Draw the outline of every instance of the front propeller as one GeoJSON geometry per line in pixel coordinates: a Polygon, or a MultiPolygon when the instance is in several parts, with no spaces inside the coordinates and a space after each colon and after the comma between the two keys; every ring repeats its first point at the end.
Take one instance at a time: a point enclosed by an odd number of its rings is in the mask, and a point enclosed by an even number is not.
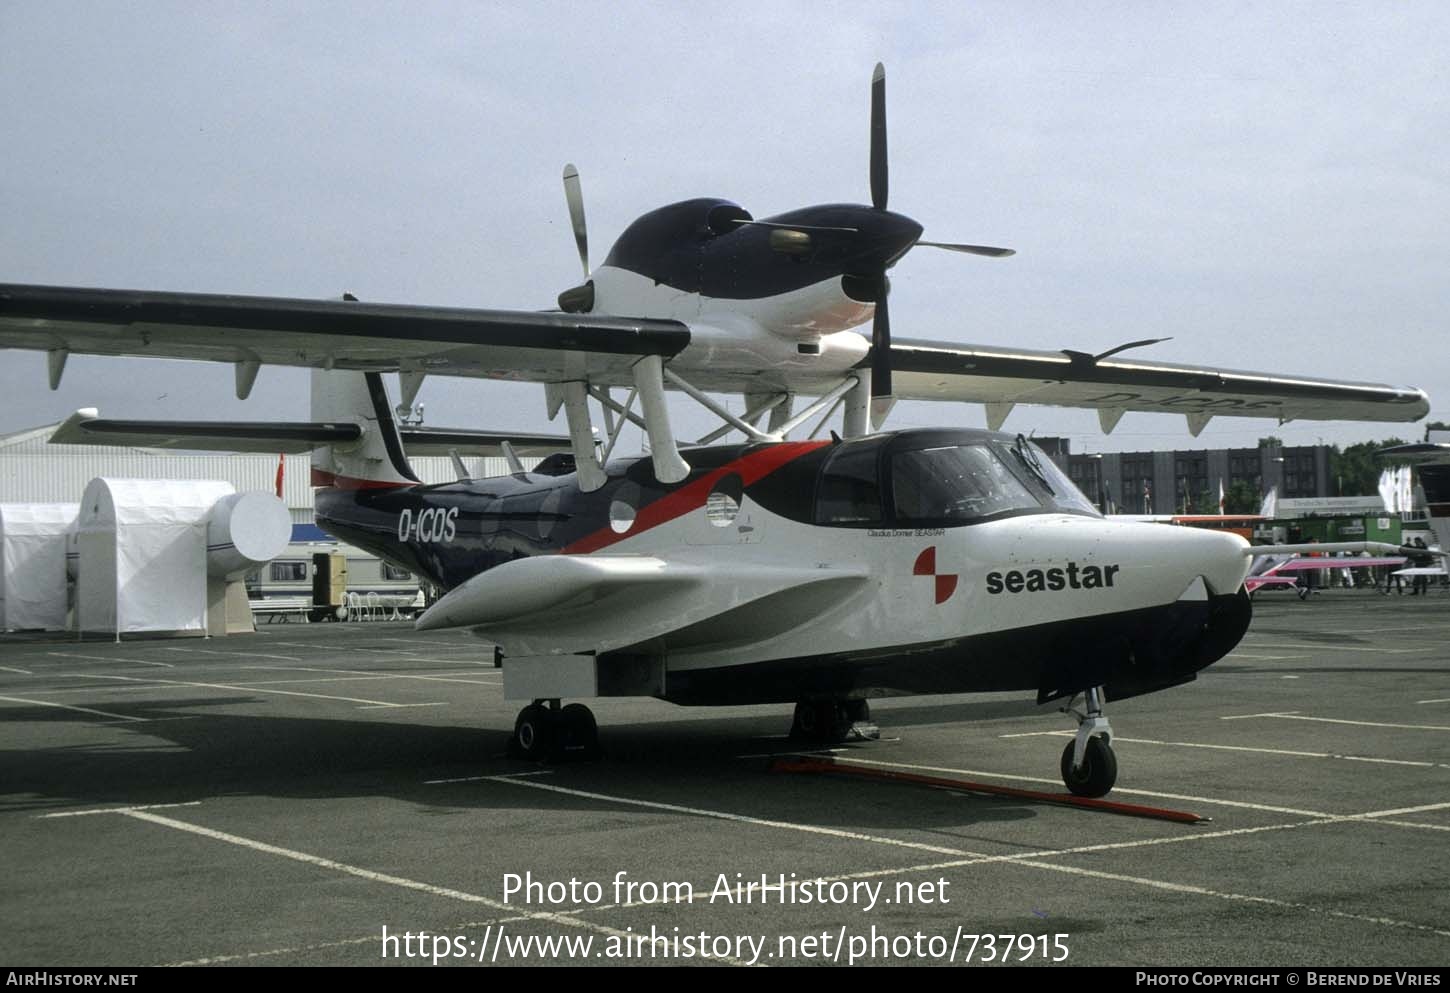
{"type": "Polygon", "coordinates": [[[587,231],[580,180],[577,168],[571,163],[564,166],[563,181],[572,228],[583,271],[585,283],[562,292],[558,298],[559,309],[568,313],[580,313],[592,310],[594,303],[594,286],[590,276],[588,257],[587,231]]]}
{"type": "MultiPolygon", "coordinates": [[[[844,287],[850,295],[874,299],[875,309],[872,325],[872,398],[873,420],[878,427],[893,403],[890,325],[888,300],[890,287],[885,271],[913,247],[923,246],[979,256],[1000,258],[1015,254],[1013,249],[945,242],[925,241],[920,239],[921,228],[907,218],[893,215],[915,227],[915,235],[883,257],[879,269],[848,277],[844,287]]],[[[871,96],[869,176],[873,208],[886,215],[889,196],[885,80],[884,65],[877,62],[872,75],[871,96]]]]}

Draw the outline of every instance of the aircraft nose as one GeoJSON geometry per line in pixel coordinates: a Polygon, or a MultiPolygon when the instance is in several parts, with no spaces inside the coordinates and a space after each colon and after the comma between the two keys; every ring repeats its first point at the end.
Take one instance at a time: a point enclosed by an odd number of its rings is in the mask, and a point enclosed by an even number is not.
{"type": "Polygon", "coordinates": [[[1231,532],[1189,528],[1182,528],[1187,533],[1183,537],[1189,539],[1184,545],[1186,557],[1194,562],[1210,588],[1210,593],[1227,594],[1236,592],[1243,584],[1251,564],[1251,556],[1246,553],[1249,543],[1245,538],[1231,532]]]}

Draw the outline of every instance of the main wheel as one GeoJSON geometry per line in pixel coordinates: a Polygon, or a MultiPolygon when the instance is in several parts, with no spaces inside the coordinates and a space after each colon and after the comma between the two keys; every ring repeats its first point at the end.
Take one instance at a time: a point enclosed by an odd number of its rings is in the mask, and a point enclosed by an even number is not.
{"type": "Polygon", "coordinates": [[[517,718],[511,744],[518,757],[541,762],[549,756],[555,737],[555,716],[545,705],[531,704],[521,710],[517,718]]]}
{"type": "Polygon", "coordinates": [[[1084,752],[1083,765],[1078,769],[1073,768],[1074,743],[1069,743],[1063,752],[1060,765],[1063,781],[1071,793],[1078,796],[1093,798],[1102,797],[1111,790],[1116,781],[1117,769],[1116,757],[1109,744],[1102,736],[1096,736],[1088,740],[1084,752]]]}
{"type": "Polygon", "coordinates": [[[598,751],[598,734],[597,723],[592,712],[586,705],[579,703],[572,703],[562,708],[558,715],[557,728],[558,733],[557,742],[558,751],[571,757],[588,758],[595,756],[598,751]]]}
{"type": "Polygon", "coordinates": [[[836,701],[802,701],[796,705],[791,737],[819,744],[834,744],[844,740],[850,726],[843,705],[836,701]]]}

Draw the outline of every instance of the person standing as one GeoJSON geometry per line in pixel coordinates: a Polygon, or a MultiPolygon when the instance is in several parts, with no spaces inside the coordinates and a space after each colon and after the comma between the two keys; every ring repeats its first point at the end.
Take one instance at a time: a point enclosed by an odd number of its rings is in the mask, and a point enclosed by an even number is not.
{"type": "MultiPolygon", "coordinates": [[[[1412,544],[1415,549],[1426,549],[1426,551],[1412,554],[1409,561],[1412,568],[1430,568],[1433,563],[1433,557],[1428,553],[1427,546],[1422,538],[1416,537],[1412,544]]],[[[1411,596],[1423,594],[1428,595],[1428,575],[1417,575],[1413,577],[1411,596]]]]}

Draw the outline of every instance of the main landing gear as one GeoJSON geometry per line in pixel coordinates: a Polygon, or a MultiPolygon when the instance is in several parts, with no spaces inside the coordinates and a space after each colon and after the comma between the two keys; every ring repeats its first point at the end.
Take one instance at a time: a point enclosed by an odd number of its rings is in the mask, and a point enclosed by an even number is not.
{"type": "Polygon", "coordinates": [[[879,727],[871,720],[869,705],[866,700],[807,700],[796,704],[790,738],[817,744],[834,744],[849,740],[874,740],[880,737],[879,727]]]}
{"type": "Polygon", "coordinates": [[[1110,745],[1111,729],[1108,720],[1103,716],[1101,690],[1095,686],[1084,693],[1086,714],[1071,708],[1076,696],[1061,711],[1078,719],[1078,729],[1074,740],[1065,747],[1061,759],[1061,773],[1065,784],[1071,793],[1078,796],[1096,798],[1106,795],[1116,782],[1117,762],[1110,745]]]}
{"type": "Polygon", "coordinates": [[[561,707],[558,699],[534,701],[519,712],[510,744],[510,752],[517,757],[537,761],[594,758],[599,753],[597,724],[591,710],[583,704],[573,703],[561,707]]]}

